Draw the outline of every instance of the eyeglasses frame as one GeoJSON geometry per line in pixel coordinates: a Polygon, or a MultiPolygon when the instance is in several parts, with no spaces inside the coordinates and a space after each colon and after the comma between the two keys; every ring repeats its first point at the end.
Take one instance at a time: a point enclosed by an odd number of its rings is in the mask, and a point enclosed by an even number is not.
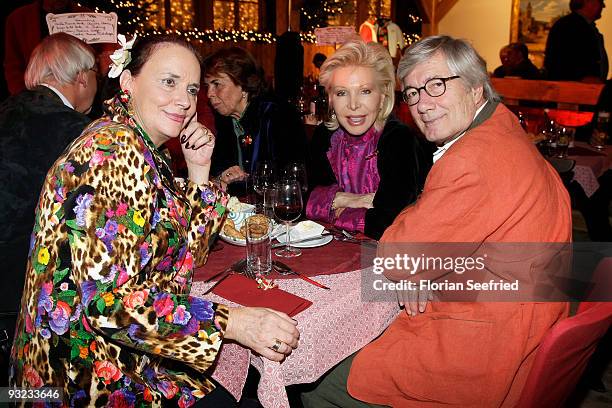
{"type": "Polygon", "coordinates": [[[455,75],[450,77],[440,78],[436,77],[432,78],[425,82],[425,84],[421,87],[410,87],[406,88],[401,92],[402,96],[402,100],[410,106],[413,106],[419,103],[420,100],[421,90],[423,90],[431,97],[439,97],[445,94],[447,88],[446,83],[451,80],[456,79],[461,77],[459,75],[455,75]],[[431,95],[427,90],[427,86],[430,82],[435,80],[441,80],[444,86],[444,89],[442,93],[438,95],[431,95]],[[416,89],[418,94],[418,98],[415,102],[411,104],[407,101],[406,91],[410,89],[416,89]]]}

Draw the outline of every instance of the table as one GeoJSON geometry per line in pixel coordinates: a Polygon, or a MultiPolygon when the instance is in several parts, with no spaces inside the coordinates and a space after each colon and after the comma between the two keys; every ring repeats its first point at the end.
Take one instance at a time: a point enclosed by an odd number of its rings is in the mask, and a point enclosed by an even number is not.
{"type": "Polygon", "coordinates": [[[595,193],[600,186],[598,180],[599,177],[612,166],[612,149],[609,145],[602,150],[598,150],[591,147],[588,143],[582,142],[575,142],[575,147],[569,149],[569,153],[568,158],[576,161],[574,169],[574,180],[578,182],[582,187],[587,196],[590,197],[595,193]]]}
{"type": "MultiPolygon", "coordinates": [[[[399,312],[397,303],[362,303],[361,269],[350,272],[317,276],[316,280],[332,290],[324,290],[299,279],[280,279],[276,281],[280,288],[314,302],[312,306],[295,316],[300,332],[300,343],[298,348],[281,363],[273,362],[255,355],[249,350],[235,343],[224,343],[211,376],[222,385],[239,401],[247,376],[250,363],[262,374],[258,388],[258,397],[262,405],[267,408],[290,407],[285,386],[315,381],[338,363],[376,338],[395,318],[399,312]]],[[[350,244],[352,253],[359,254],[360,246],[356,244],[335,243],[323,247],[303,250],[306,256],[317,254],[321,257],[343,253],[338,249],[350,244]]],[[[191,294],[200,297],[213,283],[197,281],[193,284],[191,294]]],[[[207,294],[206,298],[232,306],[236,305],[214,294],[207,294]]],[[[228,254],[236,252],[235,248],[225,249],[211,253],[214,258],[223,257],[224,250],[228,254]]],[[[225,267],[237,259],[227,256],[225,267]]]]}

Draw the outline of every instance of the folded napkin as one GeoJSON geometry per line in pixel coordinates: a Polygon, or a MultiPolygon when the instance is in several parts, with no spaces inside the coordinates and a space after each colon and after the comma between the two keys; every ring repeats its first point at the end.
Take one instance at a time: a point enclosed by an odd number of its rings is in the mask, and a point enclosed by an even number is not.
{"type": "Polygon", "coordinates": [[[321,235],[325,228],[321,225],[313,221],[307,220],[300,222],[290,229],[290,235],[292,240],[297,240],[306,239],[317,236],[321,235]]]}
{"type": "Polygon", "coordinates": [[[217,285],[213,292],[219,296],[231,301],[247,307],[264,307],[273,309],[285,313],[290,316],[294,316],[312,305],[312,302],[278,288],[266,290],[259,289],[255,281],[242,275],[233,274],[217,285]]]}

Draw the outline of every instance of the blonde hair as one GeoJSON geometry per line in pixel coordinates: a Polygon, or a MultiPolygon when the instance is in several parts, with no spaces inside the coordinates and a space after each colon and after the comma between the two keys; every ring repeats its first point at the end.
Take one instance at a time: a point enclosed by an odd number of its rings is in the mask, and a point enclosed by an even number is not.
{"type": "MultiPolygon", "coordinates": [[[[379,44],[375,43],[366,43],[359,38],[355,38],[346,42],[329,58],[325,61],[321,67],[319,78],[320,83],[324,86],[329,96],[333,85],[331,82],[333,73],[336,69],[351,66],[369,68],[374,69],[377,89],[383,94],[383,100],[382,107],[378,114],[375,125],[379,129],[383,127],[394,106],[395,98],[395,74],[392,60],[387,50],[379,44]]],[[[336,118],[332,118],[325,123],[326,127],[331,130],[337,129],[339,124],[336,118]]]]}
{"type": "Polygon", "coordinates": [[[71,35],[64,33],[55,33],[44,38],[40,44],[33,51],[24,75],[25,85],[29,90],[41,84],[52,80],[62,85],[67,85],[73,83],[76,79],[79,73],[94,68],[96,63],[95,55],[93,49],[83,41],[71,35]]]}

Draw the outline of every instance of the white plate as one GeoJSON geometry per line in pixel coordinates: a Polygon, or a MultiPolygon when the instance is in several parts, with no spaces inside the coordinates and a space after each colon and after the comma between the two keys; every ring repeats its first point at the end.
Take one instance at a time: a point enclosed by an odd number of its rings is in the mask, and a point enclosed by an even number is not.
{"type": "Polygon", "coordinates": [[[219,235],[219,236],[221,240],[234,245],[242,246],[246,246],[246,239],[241,239],[232,237],[225,235],[222,230],[219,235]]]}
{"type": "MultiPolygon", "coordinates": [[[[223,233],[223,229],[220,230],[219,236],[222,241],[235,245],[242,246],[246,246],[246,239],[242,239],[228,236],[223,233]]],[[[279,225],[272,219],[273,228],[272,237],[273,240],[280,232],[279,228],[280,229],[284,230],[284,225],[279,225]]],[[[242,223],[237,227],[238,231],[242,225],[242,223]]]]}
{"type": "MultiPolygon", "coordinates": [[[[330,243],[334,238],[330,235],[325,235],[327,236],[322,236],[318,239],[314,239],[309,241],[304,242],[295,244],[291,243],[291,246],[302,248],[312,248],[322,246],[330,243]]],[[[279,243],[286,244],[286,234],[281,234],[277,239],[279,243]]]]}

